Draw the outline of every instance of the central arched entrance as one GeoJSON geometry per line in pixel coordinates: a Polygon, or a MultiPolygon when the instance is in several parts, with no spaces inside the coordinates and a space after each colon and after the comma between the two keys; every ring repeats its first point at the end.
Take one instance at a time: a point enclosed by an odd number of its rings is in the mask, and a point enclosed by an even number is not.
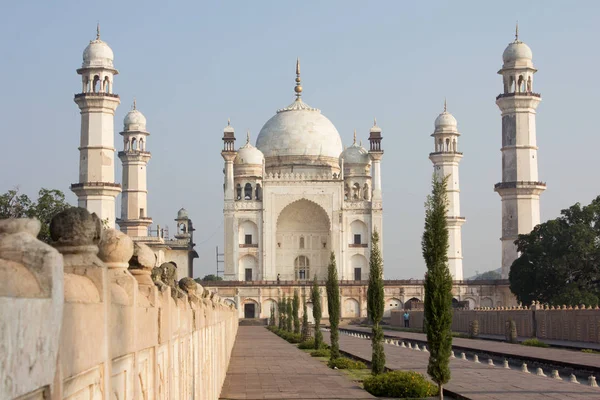
{"type": "Polygon", "coordinates": [[[281,280],[311,280],[316,274],[319,279],[325,278],[326,267],[328,263],[331,244],[330,229],[331,224],[328,214],[320,205],[306,199],[300,199],[286,206],[278,216],[276,228],[277,245],[276,252],[276,270],[281,280]]]}

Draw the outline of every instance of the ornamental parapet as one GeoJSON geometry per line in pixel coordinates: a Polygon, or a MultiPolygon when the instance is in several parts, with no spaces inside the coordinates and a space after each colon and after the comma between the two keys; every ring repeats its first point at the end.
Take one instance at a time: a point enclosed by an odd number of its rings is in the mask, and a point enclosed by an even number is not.
{"type": "Polygon", "coordinates": [[[503,189],[528,188],[537,187],[541,187],[546,188],[546,182],[534,181],[513,181],[511,182],[501,182],[494,185],[494,190],[503,189]]]}
{"type": "Polygon", "coordinates": [[[336,173],[330,174],[317,174],[293,173],[267,173],[262,180],[267,181],[323,181],[342,180],[341,175],[336,173]]]}
{"type": "Polygon", "coordinates": [[[77,183],[71,184],[71,189],[75,189],[87,187],[108,187],[121,188],[121,184],[108,182],[80,182],[82,183],[77,183]]]}
{"type": "Polygon", "coordinates": [[[462,156],[463,154],[462,152],[454,151],[443,151],[439,152],[434,152],[430,153],[430,156],[435,155],[458,155],[462,156]]]}
{"type": "Polygon", "coordinates": [[[79,98],[91,96],[92,97],[108,97],[115,98],[119,99],[120,98],[118,94],[111,93],[95,92],[88,92],[84,93],[79,93],[74,95],[75,98],[79,98]]]}
{"type": "Polygon", "coordinates": [[[497,100],[501,98],[518,97],[528,97],[528,96],[541,98],[541,94],[532,92],[516,92],[514,93],[506,93],[500,94],[496,97],[496,101],[497,100]]]}

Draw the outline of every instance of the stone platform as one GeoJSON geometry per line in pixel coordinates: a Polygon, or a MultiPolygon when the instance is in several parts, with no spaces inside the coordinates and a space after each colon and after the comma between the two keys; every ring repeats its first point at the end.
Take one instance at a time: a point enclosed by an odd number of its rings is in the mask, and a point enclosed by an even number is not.
{"type": "MultiPolygon", "coordinates": [[[[448,390],[472,400],[484,400],[517,399],[522,400],[545,399],[582,399],[591,400],[600,399],[600,388],[587,386],[586,383],[577,384],[558,380],[547,377],[536,376],[534,371],[530,374],[510,369],[504,369],[501,365],[491,366],[487,365],[487,360],[483,359],[478,363],[457,359],[451,359],[451,380],[446,386],[448,390]]],[[[386,367],[395,370],[412,370],[426,375],[429,353],[385,344],[386,367]]],[[[368,361],[371,357],[371,341],[345,335],[340,335],[340,349],[345,352],[368,361]]],[[[329,332],[324,332],[325,341],[329,340],[329,332]]]]}
{"type": "Polygon", "coordinates": [[[336,370],[330,369],[322,363],[269,331],[265,327],[253,326],[240,326],[238,331],[224,385],[221,392],[220,400],[291,399],[301,399],[305,400],[320,399],[376,399],[336,370]]]}
{"type": "MultiPolygon", "coordinates": [[[[565,367],[589,371],[596,374],[597,379],[600,379],[600,355],[596,354],[582,353],[584,352],[557,348],[541,348],[488,340],[477,340],[462,338],[453,338],[453,347],[455,351],[471,351],[490,354],[491,355],[500,355],[507,358],[513,357],[519,359],[527,361],[538,361],[565,367]]],[[[427,339],[425,334],[421,333],[406,332],[389,330],[384,330],[385,337],[395,338],[426,343],[427,339]]],[[[341,329],[370,334],[371,329],[366,327],[346,326],[341,329]]]]}

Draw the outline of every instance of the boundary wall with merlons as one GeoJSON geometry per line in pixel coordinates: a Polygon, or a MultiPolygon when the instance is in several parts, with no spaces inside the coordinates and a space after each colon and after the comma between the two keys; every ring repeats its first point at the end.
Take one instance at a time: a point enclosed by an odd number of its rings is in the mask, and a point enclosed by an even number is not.
{"type": "MultiPolygon", "coordinates": [[[[477,320],[480,334],[500,335],[504,336],[506,331],[506,321],[515,320],[518,336],[544,339],[600,343],[600,310],[597,306],[593,308],[583,306],[569,307],[565,306],[559,307],[549,307],[534,303],[531,307],[492,308],[469,310],[453,310],[452,331],[468,333],[471,322],[477,320]]],[[[410,311],[409,328],[423,329],[423,311],[410,311]]],[[[404,311],[392,311],[391,322],[392,327],[404,327],[403,317],[404,311]]]]}
{"type": "Polygon", "coordinates": [[[173,271],[154,268],[154,254],[146,245],[136,243],[119,231],[103,229],[97,217],[81,208],[73,208],[56,216],[51,224],[52,247],[36,239],[41,223],[28,219],[0,220],[0,377],[0,398],[26,400],[58,399],[87,400],[218,399],[225,376],[238,325],[237,312],[189,278],[178,282],[173,279],[173,271]]]}

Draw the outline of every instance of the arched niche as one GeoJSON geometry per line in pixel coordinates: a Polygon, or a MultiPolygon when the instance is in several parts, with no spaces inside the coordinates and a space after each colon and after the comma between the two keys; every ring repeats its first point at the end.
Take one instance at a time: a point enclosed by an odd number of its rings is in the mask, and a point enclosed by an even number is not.
{"type": "Polygon", "coordinates": [[[243,246],[250,247],[257,247],[258,243],[258,228],[256,224],[252,221],[248,220],[245,220],[240,223],[238,228],[239,240],[239,244],[243,246]]]}
{"type": "Polygon", "coordinates": [[[256,258],[252,255],[245,255],[239,259],[239,263],[240,271],[242,275],[242,280],[250,281],[257,280],[258,276],[258,263],[256,258]]]}
{"type": "Polygon", "coordinates": [[[349,298],[344,300],[343,304],[342,313],[342,318],[356,318],[360,317],[360,305],[358,301],[353,298],[349,298]]]}
{"type": "Polygon", "coordinates": [[[367,280],[369,272],[368,265],[368,260],[364,255],[360,254],[354,254],[350,259],[351,271],[351,275],[353,280],[367,280]]]}
{"type": "Polygon", "coordinates": [[[368,227],[363,221],[359,220],[354,220],[350,225],[349,240],[349,244],[353,246],[361,247],[363,245],[367,245],[369,241],[368,238],[368,227]]]}
{"type": "Polygon", "coordinates": [[[385,299],[383,318],[390,318],[391,316],[391,311],[394,310],[402,310],[403,306],[402,301],[396,298],[385,299]]]}

